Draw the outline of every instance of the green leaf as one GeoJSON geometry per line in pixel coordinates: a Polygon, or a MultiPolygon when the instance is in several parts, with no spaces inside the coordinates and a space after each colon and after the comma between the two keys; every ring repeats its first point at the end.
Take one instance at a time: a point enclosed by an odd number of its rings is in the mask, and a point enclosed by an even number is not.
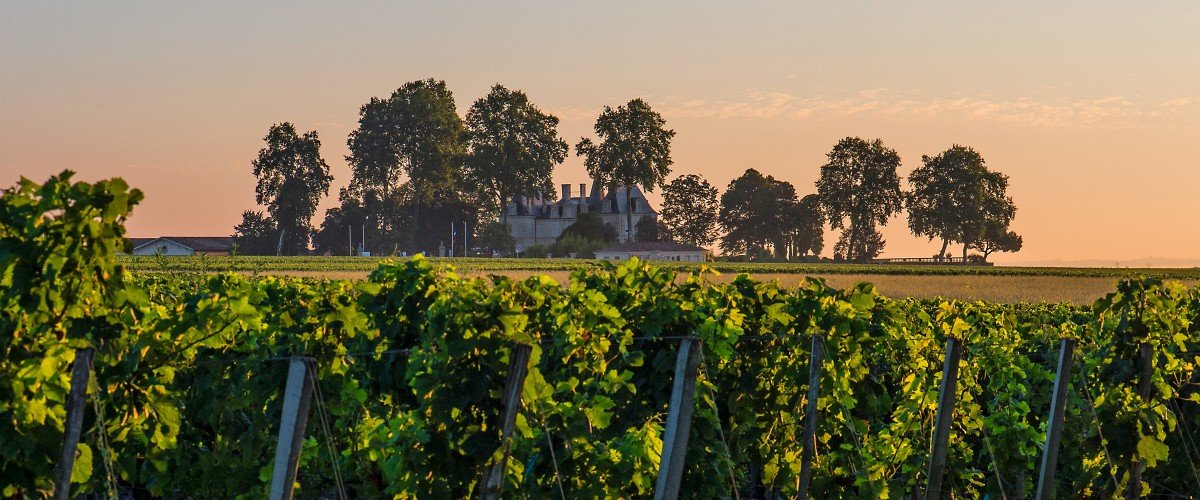
{"type": "Polygon", "coordinates": [[[80,442],[77,446],[77,453],[71,474],[71,483],[82,483],[86,481],[91,477],[93,464],[92,458],[93,456],[91,448],[85,443],[80,442]]]}
{"type": "Polygon", "coordinates": [[[1151,436],[1143,435],[1137,445],[1137,450],[1138,456],[1145,460],[1148,467],[1153,468],[1159,460],[1168,458],[1169,454],[1169,447],[1162,441],[1151,436]]]}

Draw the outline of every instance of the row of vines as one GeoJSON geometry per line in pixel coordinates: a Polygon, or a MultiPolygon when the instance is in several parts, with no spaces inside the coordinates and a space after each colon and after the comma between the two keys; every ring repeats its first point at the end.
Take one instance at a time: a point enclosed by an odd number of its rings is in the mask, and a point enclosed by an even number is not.
{"type": "Polygon", "coordinates": [[[93,346],[97,352],[72,491],[133,497],[264,497],[272,469],[289,357],[301,355],[316,359],[316,410],[324,417],[310,420],[299,467],[299,496],[321,497],[342,486],[354,497],[465,497],[478,492],[481,471],[501,458],[501,394],[512,344],[533,346],[506,467],[507,497],[641,497],[653,493],[679,337],[698,336],[704,346],[682,488],[686,497],[792,497],[798,493],[811,335],[825,337],[812,494],[822,497],[908,497],[923,492],[946,338],[960,338],[964,346],[944,487],[953,496],[1026,497],[1035,490],[1060,338],[1078,339],[1055,490],[1062,496],[1200,495],[1200,368],[1200,290],[1150,279],[1125,281],[1093,307],[890,300],[865,285],[835,291],[816,279],[791,290],[741,277],[728,284],[709,283],[704,271],[686,275],[634,261],[578,271],[563,285],[544,277],[469,279],[421,258],[381,265],[362,282],[198,274],[130,274],[115,257],[127,245],[122,224],[141,194],[118,180],[82,184],[63,174],[41,185],[27,181],[4,192],[0,213],[0,495],[37,496],[51,493],[75,349],[93,346]]]}
{"type": "MultiPolygon", "coordinates": [[[[699,263],[662,261],[659,266],[687,273],[708,269],[730,274],[744,273],[757,274],[842,274],[863,275],[866,280],[872,275],[1005,276],[1040,276],[1125,278],[1145,276],[1169,279],[1194,280],[1200,278],[1200,268],[1099,268],[975,266],[900,264],[801,263],[739,262],[722,261],[699,263]]],[[[369,272],[384,262],[404,261],[407,257],[294,256],[203,255],[191,256],[121,255],[118,261],[135,272],[225,272],[264,273],[284,271],[297,272],[369,272]]],[[[601,266],[597,260],[560,258],[455,258],[431,258],[435,263],[446,262],[463,272],[537,271],[541,272],[572,271],[582,268],[601,266]]]]}

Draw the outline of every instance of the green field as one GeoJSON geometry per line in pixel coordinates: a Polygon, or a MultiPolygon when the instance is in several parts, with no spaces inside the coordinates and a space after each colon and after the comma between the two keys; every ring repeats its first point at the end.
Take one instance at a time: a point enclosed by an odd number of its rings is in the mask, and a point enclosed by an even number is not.
{"type": "MultiPolygon", "coordinates": [[[[862,264],[710,262],[702,264],[688,263],[656,262],[657,266],[685,271],[697,270],[704,266],[721,273],[823,275],[967,276],[1039,276],[1097,278],[1124,278],[1141,276],[1165,279],[1200,280],[1200,268],[1124,268],[939,266],[862,264]]],[[[402,261],[406,258],[372,257],[325,257],[221,256],[167,257],[125,255],[118,260],[136,272],[172,272],[176,271],[213,272],[225,271],[270,273],[292,271],[319,272],[369,272],[385,261],[402,261]]],[[[432,262],[449,264],[463,272],[514,271],[567,271],[603,265],[601,261],[583,259],[497,258],[430,258],[432,262]]]]}

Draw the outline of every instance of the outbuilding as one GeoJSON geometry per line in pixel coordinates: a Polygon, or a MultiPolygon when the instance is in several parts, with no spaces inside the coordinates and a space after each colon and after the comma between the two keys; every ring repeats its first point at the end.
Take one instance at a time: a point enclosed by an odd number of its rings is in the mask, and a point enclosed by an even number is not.
{"type": "Polygon", "coordinates": [[[180,237],[172,236],[170,237],[144,238],[131,238],[134,245],[132,255],[155,255],[159,254],[171,256],[204,255],[229,255],[233,249],[233,237],[180,237]]]}
{"type": "Polygon", "coordinates": [[[659,260],[689,262],[702,262],[706,260],[707,251],[703,248],[697,246],[672,242],[627,242],[608,247],[595,253],[597,259],[610,260],[626,260],[632,257],[636,257],[643,260],[659,260]]]}

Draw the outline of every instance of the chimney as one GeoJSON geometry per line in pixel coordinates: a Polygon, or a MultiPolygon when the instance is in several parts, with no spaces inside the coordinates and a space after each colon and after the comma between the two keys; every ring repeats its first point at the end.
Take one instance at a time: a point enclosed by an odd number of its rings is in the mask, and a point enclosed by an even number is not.
{"type": "Polygon", "coordinates": [[[566,183],[561,185],[562,193],[560,198],[564,201],[568,201],[572,197],[571,192],[572,192],[570,183],[566,183]]]}
{"type": "Polygon", "coordinates": [[[585,200],[586,187],[586,183],[579,183],[579,212],[581,213],[587,211],[586,198],[585,200]]]}

